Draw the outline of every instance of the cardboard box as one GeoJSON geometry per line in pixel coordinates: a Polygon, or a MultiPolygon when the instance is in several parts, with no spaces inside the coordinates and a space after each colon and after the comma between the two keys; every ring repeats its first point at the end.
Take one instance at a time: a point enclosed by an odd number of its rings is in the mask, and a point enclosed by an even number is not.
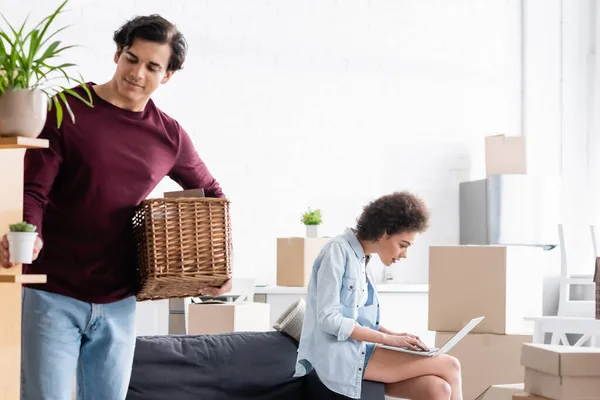
{"type": "MultiPolygon", "coordinates": [[[[462,368],[463,386],[463,396],[464,400],[475,399],[492,385],[507,384],[513,384],[517,382],[524,382],[524,370],[520,363],[521,345],[532,340],[532,335],[506,335],[484,334],[468,334],[448,353],[459,360],[462,368]]],[[[436,332],[435,346],[439,348],[456,333],[436,332]]]]}
{"type": "Polygon", "coordinates": [[[523,317],[543,315],[543,273],[545,266],[541,249],[523,246],[432,246],[430,250],[429,269],[429,302],[428,329],[432,331],[453,332],[458,331],[473,318],[482,316],[486,318],[471,332],[478,333],[517,334],[528,334],[533,332],[533,322],[525,321],[523,317]]]}
{"type": "Polygon", "coordinates": [[[486,170],[486,175],[499,174],[526,174],[527,170],[526,145],[525,138],[521,136],[514,136],[497,135],[485,137],[485,148],[486,170]]]}
{"type": "Polygon", "coordinates": [[[514,394],[523,393],[524,391],[524,386],[523,382],[518,384],[494,385],[487,388],[481,395],[476,398],[476,400],[512,400],[514,394]]]}
{"type": "Polygon", "coordinates": [[[600,377],[586,377],[560,376],[547,374],[530,368],[525,368],[525,388],[527,392],[543,396],[555,400],[600,400],[600,377]]]}
{"type": "Polygon", "coordinates": [[[525,368],[525,390],[530,393],[543,396],[557,400],[583,400],[600,399],[600,348],[578,347],[535,344],[527,344],[522,347],[521,363],[525,368]]]}
{"type": "Polygon", "coordinates": [[[226,303],[190,304],[188,315],[188,334],[192,335],[199,334],[209,334],[226,333],[240,331],[252,331],[261,332],[271,330],[270,323],[270,305],[265,303],[243,302],[237,303],[231,302],[226,303]]]}
{"type": "Polygon", "coordinates": [[[297,237],[293,238],[277,238],[277,286],[283,286],[304,287],[308,285],[313,264],[324,245],[328,242],[329,238],[308,238],[297,237]]]}

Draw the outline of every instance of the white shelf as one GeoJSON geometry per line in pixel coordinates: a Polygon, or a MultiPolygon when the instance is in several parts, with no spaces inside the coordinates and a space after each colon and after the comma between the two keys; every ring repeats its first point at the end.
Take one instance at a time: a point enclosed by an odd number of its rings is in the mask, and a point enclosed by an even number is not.
{"type": "MultiPolygon", "coordinates": [[[[428,284],[389,284],[377,284],[377,293],[428,293],[428,284]]],[[[306,294],[307,288],[305,287],[288,287],[272,285],[268,286],[256,286],[254,294],[306,294]]]]}

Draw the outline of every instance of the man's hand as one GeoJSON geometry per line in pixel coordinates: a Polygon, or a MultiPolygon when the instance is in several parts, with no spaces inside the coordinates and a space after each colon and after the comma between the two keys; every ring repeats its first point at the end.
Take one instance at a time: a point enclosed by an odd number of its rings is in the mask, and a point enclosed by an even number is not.
{"type": "MultiPolygon", "coordinates": [[[[0,266],[4,268],[10,268],[14,265],[10,262],[9,245],[7,235],[4,235],[1,241],[0,246],[0,266]]],[[[39,236],[38,236],[35,243],[34,248],[32,260],[36,260],[38,257],[40,252],[43,247],[43,242],[39,236]]]]}
{"type": "Polygon", "coordinates": [[[204,289],[204,294],[211,297],[217,297],[222,295],[230,291],[231,291],[232,286],[231,279],[229,279],[220,287],[208,287],[204,289]]]}

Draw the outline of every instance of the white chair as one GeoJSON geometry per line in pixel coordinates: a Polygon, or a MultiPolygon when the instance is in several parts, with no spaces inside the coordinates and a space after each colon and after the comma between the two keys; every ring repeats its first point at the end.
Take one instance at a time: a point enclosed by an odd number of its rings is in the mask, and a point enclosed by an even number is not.
{"type": "MultiPolygon", "coordinates": [[[[593,278],[593,271],[591,271],[592,261],[590,261],[590,274],[569,274],[568,261],[563,226],[559,224],[559,242],[561,254],[561,271],[559,287],[559,300],[558,315],[572,317],[594,317],[595,313],[595,300],[571,300],[571,290],[573,285],[582,285],[589,286],[594,285],[593,278]]],[[[592,224],[591,230],[592,236],[592,246],[595,254],[597,254],[596,247],[595,228],[592,224]]]]}
{"type": "MultiPolygon", "coordinates": [[[[600,320],[595,319],[595,301],[570,301],[570,285],[593,285],[593,275],[569,275],[568,270],[563,227],[559,225],[559,235],[561,255],[561,273],[558,316],[529,317],[525,319],[534,323],[533,343],[545,343],[545,333],[551,333],[551,344],[580,347],[588,344],[593,347],[600,345],[600,320]],[[577,334],[582,336],[572,344],[568,339],[567,334],[577,334]]],[[[591,225],[591,230],[593,253],[595,257],[599,257],[595,226],[591,225]]]]}
{"type": "Polygon", "coordinates": [[[551,333],[551,344],[579,347],[584,346],[587,342],[592,347],[598,347],[600,336],[600,320],[590,317],[542,316],[544,317],[526,317],[525,320],[534,321],[534,326],[533,343],[545,344],[545,337],[546,333],[551,333]],[[567,334],[578,334],[582,336],[576,342],[572,343],[568,340],[567,334]]]}

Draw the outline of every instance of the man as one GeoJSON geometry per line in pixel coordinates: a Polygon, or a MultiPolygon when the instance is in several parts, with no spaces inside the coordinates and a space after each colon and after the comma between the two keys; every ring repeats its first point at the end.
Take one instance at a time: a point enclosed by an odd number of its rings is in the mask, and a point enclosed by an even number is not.
{"type": "MultiPolygon", "coordinates": [[[[187,49],[185,39],[172,23],[157,15],[134,18],[116,31],[114,37],[117,48],[114,58],[117,68],[111,80],[99,85],[88,83],[93,99],[93,109],[71,96],[69,102],[76,119],[74,124],[66,117],[59,130],[52,112],[40,137],[49,139],[50,149],[27,151],[25,160],[24,220],[38,227],[39,237],[34,251],[35,263],[26,267],[26,272],[47,274],[47,284],[27,286],[23,291],[22,364],[22,400],[69,399],[76,370],[78,399],[125,400],[131,371],[135,341],[135,248],[131,232],[131,222],[135,207],[148,196],[163,177],[169,176],[185,188],[204,188],[207,197],[224,197],[223,192],[197,154],[189,137],[179,124],[156,107],[150,98],[159,85],[167,83],[174,73],[182,67],[187,49]]],[[[0,247],[0,265],[10,267],[6,236],[0,247]]],[[[230,290],[229,282],[220,289],[207,289],[207,295],[216,296],[230,290]]]]}

